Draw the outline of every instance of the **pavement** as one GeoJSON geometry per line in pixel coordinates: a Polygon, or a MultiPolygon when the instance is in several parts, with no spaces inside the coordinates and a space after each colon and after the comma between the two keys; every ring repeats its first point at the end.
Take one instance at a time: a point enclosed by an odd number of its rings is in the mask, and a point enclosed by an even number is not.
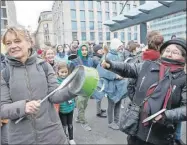
{"type": "MultiPolygon", "coordinates": [[[[88,107],[86,110],[86,118],[89,124],[92,129],[91,131],[86,131],[82,128],[80,124],[75,122],[75,119],[74,122],[74,139],[77,144],[127,144],[127,140],[126,139],[127,135],[124,133],[118,130],[113,130],[110,128],[108,128],[107,118],[100,118],[96,117],[96,102],[94,99],[90,99],[88,103],[88,107]]],[[[186,121],[182,126],[182,139],[186,144],[186,121]]],[[[102,102],[102,109],[107,109],[108,101],[107,103],[107,98],[104,98],[102,102]]],[[[74,120],[77,115],[77,111],[75,108],[74,115],[74,120]]],[[[121,113],[123,110],[125,109],[121,109],[121,113]]],[[[129,101],[127,100],[125,104],[129,101]]]]}

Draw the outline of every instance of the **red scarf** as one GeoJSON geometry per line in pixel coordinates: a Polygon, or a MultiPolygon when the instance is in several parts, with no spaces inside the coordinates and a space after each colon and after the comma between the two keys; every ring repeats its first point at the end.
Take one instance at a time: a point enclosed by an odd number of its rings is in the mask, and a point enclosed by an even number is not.
{"type": "Polygon", "coordinates": [[[158,59],[159,57],[160,59],[160,52],[152,49],[147,49],[147,50],[143,52],[142,59],[145,60],[152,60],[153,61],[158,59]]]}

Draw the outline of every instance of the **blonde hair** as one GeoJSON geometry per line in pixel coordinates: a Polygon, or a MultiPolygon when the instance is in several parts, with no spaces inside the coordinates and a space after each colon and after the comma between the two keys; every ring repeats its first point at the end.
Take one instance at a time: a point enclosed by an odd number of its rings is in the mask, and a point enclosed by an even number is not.
{"type": "Polygon", "coordinates": [[[42,54],[42,58],[45,59],[46,59],[45,56],[46,58],[46,54],[48,50],[52,50],[54,52],[54,56],[56,54],[55,50],[53,48],[49,47],[50,48],[45,48],[42,54]]]}
{"type": "Polygon", "coordinates": [[[6,37],[7,33],[11,33],[15,34],[16,38],[20,37],[18,36],[23,36],[27,41],[31,42],[32,45],[33,43],[32,38],[28,30],[24,28],[16,26],[11,26],[13,27],[8,27],[3,36],[2,41],[5,46],[6,44],[6,37]]]}

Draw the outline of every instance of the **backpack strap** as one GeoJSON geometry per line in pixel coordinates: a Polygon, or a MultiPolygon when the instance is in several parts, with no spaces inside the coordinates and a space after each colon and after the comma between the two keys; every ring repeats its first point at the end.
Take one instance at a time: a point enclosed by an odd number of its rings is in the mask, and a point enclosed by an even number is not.
{"type": "Polygon", "coordinates": [[[8,87],[9,87],[9,85],[10,73],[9,66],[7,64],[4,69],[2,71],[2,76],[6,83],[8,87]]]}
{"type": "Polygon", "coordinates": [[[48,68],[47,61],[46,63],[45,61],[41,63],[41,65],[45,73],[46,78],[48,74],[48,68]]]}

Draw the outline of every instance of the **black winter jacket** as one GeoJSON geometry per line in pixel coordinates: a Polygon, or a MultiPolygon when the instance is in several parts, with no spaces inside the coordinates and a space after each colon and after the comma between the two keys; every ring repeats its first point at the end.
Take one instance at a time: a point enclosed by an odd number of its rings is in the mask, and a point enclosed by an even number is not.
{"type": "MultiPolygon", "coordinates": [[[[186,96],[186,75],[183,70],[179,72],[173,73],[172,74],[172,85],[176,85],[176,89],[175,90],[171,96],[169,108],[165,111],[164,117],[162,119],[162,123],[156,123],[153,126],[148,142],[152,143],[153,144],[167,144],[174,138],[170,136],[168,141],[167,139],[170,134],[171,136],[171,133],[168,127],[171,124],[174,128],[173,132],[172,130],[172,136],[176,130],[176,124],[179,122],[183,121],[187,121],[186,110],[187,97],[186,96]]],[[[141,63],[133,63],[135,64],[124,63],[118,62],[108,61],[111,65],[110,70],[124,77],[137,79],[136,87],[136,91],[134,96],[135,98],[134,99],[135,103],[139,105],[143,100],[146,96],[145,95],[149,87],[154,83],[158,81],[159,71],[159,64],[153,61],[145,61],[141,63]],[[144,77],[145,79],[142,78],[144,77]]],[[[140,120],[138,128],[137,137],[144,141],[146,140],[150,126],[143,126],[142,122],[143,118],[143,111],[141,111],[140,114],[140,120]]]]}

